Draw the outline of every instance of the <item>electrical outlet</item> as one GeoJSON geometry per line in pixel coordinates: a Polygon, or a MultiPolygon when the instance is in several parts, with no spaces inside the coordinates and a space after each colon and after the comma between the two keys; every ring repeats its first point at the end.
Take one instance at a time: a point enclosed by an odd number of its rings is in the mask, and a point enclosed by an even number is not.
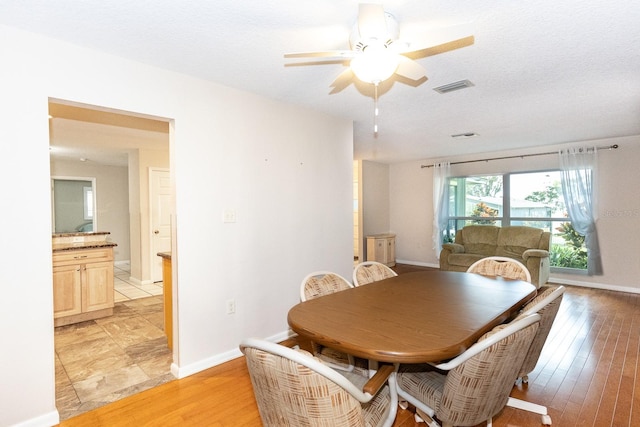
{"type": "Polygon", "coordinates": [[[234,299],[231,299],[226,301],[226,313],[229,314],[234,314],[236,309],[236,304],[234,299]]]}

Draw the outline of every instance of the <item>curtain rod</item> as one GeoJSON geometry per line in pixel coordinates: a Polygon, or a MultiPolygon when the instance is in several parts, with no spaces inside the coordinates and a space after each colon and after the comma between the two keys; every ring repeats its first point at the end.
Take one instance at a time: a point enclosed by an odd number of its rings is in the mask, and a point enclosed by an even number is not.
{"type": "MultiPolygon", "coordinates": [[[[538,156],[547,155],[558,154],[558,150],[553,152],[548,152],[529,154],[508,156],[483,159],[470,160],[466,161],[455,162],[449,163],[452,165],[471,163],[479,162],[483,162],[497,160],[519,158],[538,156]]],[[[608,146],[595,147],[598,150],[606,150],[617,149],[619,146],[616,144],[608,146]]],[[[433,165],[421,165],[421,168],[428,168],[433,167],[433,165]]]]}

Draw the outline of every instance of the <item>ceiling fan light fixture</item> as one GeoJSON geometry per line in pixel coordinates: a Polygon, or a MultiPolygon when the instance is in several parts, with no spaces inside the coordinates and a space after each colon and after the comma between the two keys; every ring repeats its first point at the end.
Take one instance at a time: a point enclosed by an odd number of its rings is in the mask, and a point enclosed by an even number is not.
{"type": "Polygon", "coordinates": [[[397,55],[389,50],[384,46],[373,44],[369,45],[351,61],[350,66],[355,76],[360,80],[366,83],[376,84],[386,80],[392,76],[397,70],[399,63],[397,55]]]}

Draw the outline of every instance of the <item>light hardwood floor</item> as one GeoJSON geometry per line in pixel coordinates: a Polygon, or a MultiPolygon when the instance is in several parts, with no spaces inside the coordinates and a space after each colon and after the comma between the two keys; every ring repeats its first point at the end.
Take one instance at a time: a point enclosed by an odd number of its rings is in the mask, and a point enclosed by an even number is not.
{"type": "MultiPolygon", "coordinates": [[[[513,396],[548,406],[554,426],[640,426],[640,373],[638,369],[638,357],[640,349],[640,295],[568,286],[561,307],[539,362],[527,385],[514,387],[513,396]]],[[[62,422],[63,427],[84,426],[260,426],[260,421],[245,363],[239,358],[183,379],[173,381],[62,422]]],[[[506,408],[492,421],[495,427],[511,426],[530,427],[541,425],[540,416],[511,408],[506,408]]],[[[399,410],[394,427],[411,427],[425,424],[415,424],[411,410],[399,410]]],[[[397,266],[399,274],[416,269],[408,266],[397,266]]]]}

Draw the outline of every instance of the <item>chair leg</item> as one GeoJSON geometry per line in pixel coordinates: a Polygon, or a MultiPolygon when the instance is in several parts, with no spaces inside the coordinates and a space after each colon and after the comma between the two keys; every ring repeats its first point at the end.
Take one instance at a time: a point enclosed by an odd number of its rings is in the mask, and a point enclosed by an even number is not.
{"type": "Polygon", "coordinates": [[[522,384],[527,384],[528,382],[528,377],[529,376],[525,375],[521,377],[516,378],[515,385],[518,386],[522,384]]]}
{"type": "MultiPolygon", "coordinates": [[[[416,408],[416,412],[414,416],[414,418],[417,423],[422,423],[422,422],[426,423],[428,427],[441,427],[436,421],[423,411],[418,408],[416,408]]],[[[443,427],[447,425],[445,423],[443,427]]]]}
{"type": "Polygon", "coordinates": [[[507,406],[531,412],[541,415],[542,423],[544,425],[552,425],[551,418],[548,414],[547,409],[545,406],[540,405],[522,400],[509,397],[506,407],[507,406]]]}

